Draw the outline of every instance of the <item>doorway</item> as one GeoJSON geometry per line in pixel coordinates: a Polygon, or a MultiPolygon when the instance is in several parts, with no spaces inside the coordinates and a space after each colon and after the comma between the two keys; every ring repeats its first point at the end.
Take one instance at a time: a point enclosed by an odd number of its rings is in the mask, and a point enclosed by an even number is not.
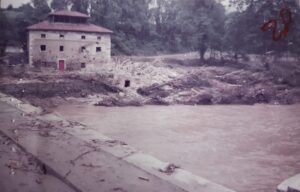
{"type": "Polygon", "coordinates": [[[60,71],[64,71],[65,69],[65,60],[59,60],[58,63],[58,68],[60,71]]]}

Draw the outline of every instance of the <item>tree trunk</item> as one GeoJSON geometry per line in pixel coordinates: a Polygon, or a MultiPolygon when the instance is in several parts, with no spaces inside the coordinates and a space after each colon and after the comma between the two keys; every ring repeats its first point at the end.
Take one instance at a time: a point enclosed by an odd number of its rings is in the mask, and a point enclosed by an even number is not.
{"type": "Polygon", "coordinates": [[[204,61],[206,59],[204,57],[207,49],[205,47],[201,47],[199,51],[201,61],[204,61]]]}
{"type": "Polygon", "coordinates": [[[4,61],[3,60],[4,55],[5,57],[6,43],[0,43],[0,62],[4,61]]]}

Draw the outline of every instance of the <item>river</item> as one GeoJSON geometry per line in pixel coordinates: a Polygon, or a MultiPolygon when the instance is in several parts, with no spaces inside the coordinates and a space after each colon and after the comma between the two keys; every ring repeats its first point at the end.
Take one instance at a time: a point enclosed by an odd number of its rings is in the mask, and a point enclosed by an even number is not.
{"type": "Polygon", "coordinates": [[[136,148],[154,156],[164,161],[171,162],[179,165],[183,168],[203,177],[233,189],[239,192],[274,192],[278,184],[285,179],[300,172],[300,105],[258,105],[248,106],[244,105],[212,106],[165,106],[121,107],[97,107],[83,104],[61,105],[55,110],[69,119],[81,122],[98,130],[109,137],[123,141],[136,148]]]}

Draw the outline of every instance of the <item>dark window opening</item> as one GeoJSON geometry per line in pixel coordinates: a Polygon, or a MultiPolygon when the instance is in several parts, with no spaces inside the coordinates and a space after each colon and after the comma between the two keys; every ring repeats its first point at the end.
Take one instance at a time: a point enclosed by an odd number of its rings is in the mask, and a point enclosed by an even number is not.
{"type": "Polygon", "coordinates": [[[81,52],[83,52],[87,49],[84,47],[85,46],[81,47],[81,52]]]}
{"type": "Polygon", "coordinates": [[[125,87],[130,87],[130,80],[125,80],[124,88],[125,87]]]}
{"type": "Polygon", "coordinates": [[[46,51],[46,45],[41,45],[40,48],[41,51],[46,51]]]}
{"type": "Polygon", "coordinates": [[[70,17],[60,16],[54,16],[53,21],[55,22],[70,23],[70,17]]]}
{"type": "Polygon", "coordinates": [[[64,50],[64,46],[60,46],[59,48],[60,52],[63,52],[64,50]]]}
{"type": "Polygon", "coordinates": [[[64,38],[64,35],[62,34],[60,34],[60,38],[64,38]]]}
{"type": "Polygon", "coordinates": [[[51,21],[49,22],[53,22],[68,23],[87,23],[87,18],[79,18],[75,17],[63,16],[50,16],[49,20],[51,21]]]}
{"type": "Polygon", "coordinates": [[[86,39],[86,36],[82,35],[81,38],[82,39],[86,39]]]}
{"type": "Polygon", "coordinates": [[[86,68],[86,64],[85,63],[81,63],[81,68],[86,68]]]}
{"type": "Polygon", "coordinates": [[[101,36],[98,36],[97,39],[100,40],[101,40],[101,36]]]}
{"type": "Polygon", "coordinates": [[[101,52],[101,47],[96,47],[96,52],[101,52]]]}
{"type": "Polygon", "coordinates": [[[46,34],[41,34],[41,38],[46,38],[46,34]]]}

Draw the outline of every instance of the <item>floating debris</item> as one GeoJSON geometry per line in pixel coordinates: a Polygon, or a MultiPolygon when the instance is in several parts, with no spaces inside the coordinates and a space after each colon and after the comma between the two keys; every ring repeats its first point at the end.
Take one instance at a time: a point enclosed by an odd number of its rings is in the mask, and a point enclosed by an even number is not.
{"type": "Polygon", "coordinates": [[[14,169],[10,169],[10,173],[11,175],[15,175],[15,170],[14,169]]]}
{"type": "Polygon", "coordinates": [[[87,164],[83,163],[85,164],[81,164],[82,166],[90,168],[100,168],[103,166],[99,165],[94,165],[90,163],[91,164],[87,164]]]}
{"type": "Polygon", "coordinates": [[[122,141],[114,140],[107,140],[104,142],[111,144],[117,144],[124,145],[128,145],[128,144],[122,141]]]}
{"type": "Polygon", "coordinates": [[[38,178],[35,180],[37,184],[42,184],[42,179],[40,178],[38,178]]]}
{"type": "Polygon", "coordinates": [[[11,147],[12,152],[16,153],[17,151],[18,150],[14,147],[11,147]]]}
{"type": "Polygon", "coordinates": [[[87,151],[85,152],[76,157],[74,160],[70,160],[70,163],[73,165],[75,165],[75,163],[77,160],[90,153],[97,151],[97,149],[93,149],[95,150],[87,151]]]}
{"type": "Polygon", "coordinates": [[[175,172],[176,169],[180,168],[180,166],[173,164],[168,164],[165,168],[161,169],[159,169],[159,171],[165,173],[169,175],[175,172]]]}
{"type": "Polygon", "coordinates": [[[39,134],[40,136],[45,137],[49,137],[50,135],[48,131],[40,131],[39,134]]]}
{"type": "Polygon", "coordinates": [[[116,191],[127,192],[127,191],[119,187],[115,187],[114,189],[113,187],[113,191],[116,191]]]}
{"type": "Polygon", "coordinates": [[[151,181],[147,178],[141,177],[137,177],[141,180],[146,181],[151,181]]]}
{"type": "Polygon", "coordinates": [[[46,165],[45,164],[41,164],[40,167],[39,167],[42,174],[47,175],[48,171],[46,165]]]}
{"type": "Polygon", "coordinates": [[[9,161],[6,165],[7,167],[11,169],[15,169],[20,168],[20,163],[18,161],[14,160],[9,160],[9,161]]]}

